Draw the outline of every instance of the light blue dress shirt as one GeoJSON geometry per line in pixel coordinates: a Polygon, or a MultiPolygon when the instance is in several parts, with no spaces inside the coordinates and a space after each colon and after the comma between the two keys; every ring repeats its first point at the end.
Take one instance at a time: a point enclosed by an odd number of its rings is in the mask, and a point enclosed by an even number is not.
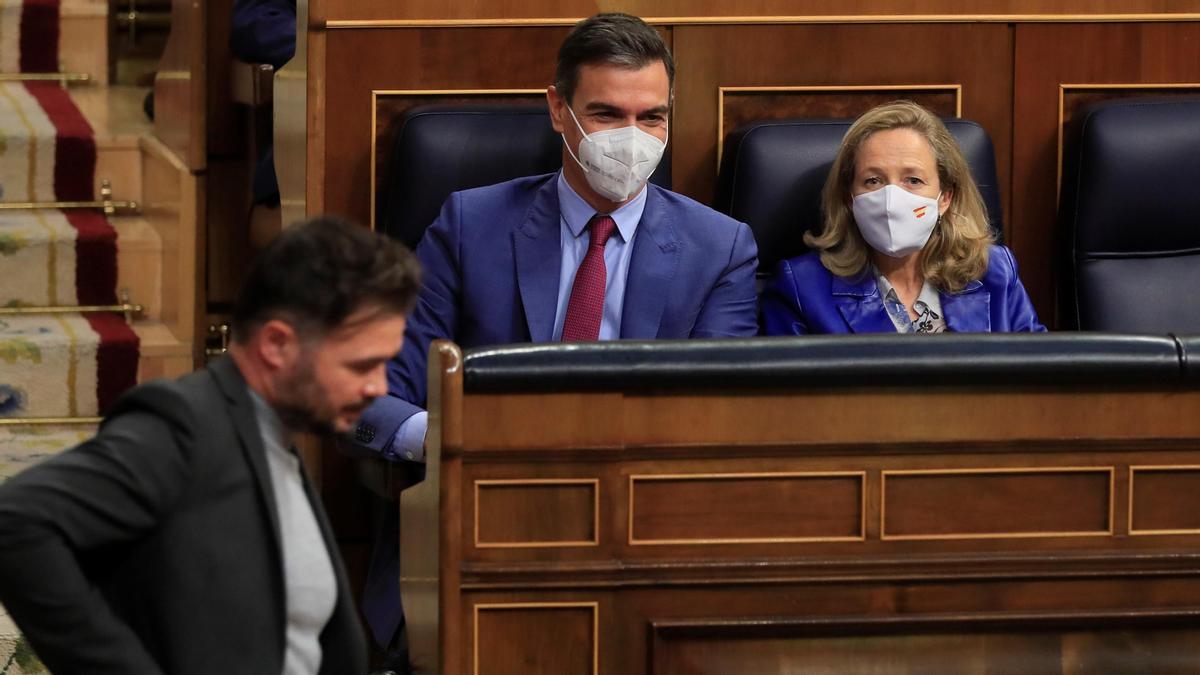
{"type": "MultiPolygon", "coordinates": [[[[604,255],[606,270],[605,300],[599,335],[600,340],[619,339],[626,284],[633,251],[633,241],[646,204],[647,192],[644,186],[635,197],[610,214],[616,224],[616,230],[606,243],[604,255]]],[[[560,170],[557,181],[557,191],[560,210],[560,240],[561,262],[553,336],[553,341],[560,341],[575,275],[586,254],[589,244],[587,225],[596,212],[569,184],[560,170]]],[[[397,429],[389,455],[417,462],[424,460],[424,443],[428,422],[428,413],[423,411],[413,415],[397,429]]]]}

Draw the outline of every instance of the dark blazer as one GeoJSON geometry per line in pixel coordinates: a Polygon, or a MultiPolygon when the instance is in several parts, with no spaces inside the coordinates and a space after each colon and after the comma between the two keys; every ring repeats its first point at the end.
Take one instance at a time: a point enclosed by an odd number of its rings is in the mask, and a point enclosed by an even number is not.
{"type": "MultiPolygon", "coordinates": [[[[762,295],[762,321],[764,335],[785,335],[895,332],[895,327],[885,309],[874,277],[866,273],[853,280],[836,276],[823,267],[816,251],[780,263],[773,278],[762,295]]],[[[963,290],[956,293],[938,293],[948,330],[958,332],[1043,332],[1047,329],[1038,321],[1036,313],[1018,276],[1014,258],[1006,246],[991,246],[987,271],[983,278],[969,283],[963,290]]]]}
{"type": "MultiPolygon", "coordinates": [[[[423,286],[417,306],[408,322],[403,350],[389,365],[389,396],[378,398],[363,417],[357,439],[371,449],[382,450],[402,422],[420,410],[426,400],[426,356],[431,340],[449,338],[464,347],[551,341],[556,310],[561,257],[557,172],[452,194],[418,246],[417,255],[423,267],[423,286]]],[[[751,336],[757,332],[755,281],[757,249],[749,227],[696,202],[649,183],[645,208],[635,236],[625,292],[620,335],[621,339],[656,339],[751,336]]]]}
{"type": "MultiPolygon", "coordinates": [[[[277,513],[264,449],[246,384],[232,360],[223,359],[176,382],[153,382],[125,394],[93,439],[20,474],[0,486],[0,598],[45,663],[57,675],[133,675],[167,673],[175,675],[261,675],[281,672],[285,641],[285,601],[277,513]]],[[[365,644],[335,542],[321,506],[305,478],[309,499],[325,538],[338,583],[338,598],[333,615],[322,634],[322,675],[361,675],[366,672],[365,644]]]]}

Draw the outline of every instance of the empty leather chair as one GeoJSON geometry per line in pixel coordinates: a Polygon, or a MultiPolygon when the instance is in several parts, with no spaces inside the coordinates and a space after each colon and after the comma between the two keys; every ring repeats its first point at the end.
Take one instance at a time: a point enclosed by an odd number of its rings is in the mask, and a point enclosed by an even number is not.
{"type": "MultiPolygon", "coordinates": [[[[477,104],[473,105],[431,105],[412,108],[400,119],[386,165],[386,175],[380,187],[376,221],[380,230],[414,249],[426,228],[436,218],[444,201],[452,192],[501,182],[524,176],[548,173],[561,168],[561,137],[553,130],[546,105],[477,104]]],[[[650,180],[665,188],[670,185],[669,151],[650,180]]]]}
{"type": "MultiPolygon", "coordinates": [[[[834,158],[853,119],[801,119],[759,120],[730,133],[724,144],[715,208],[749,225],[759,246],[759,275],[770,274],[780,260],[800,255],[808,250],[802,239],[804,232],[819,229],[821,219],[820,196],[834,158]]],[[[988,211],[989,221],[999,240],[1003,230],[1000,200],[993,147],[987,132],[975,122],[959,119],[944,119],[945,124],[958,142],[970,166],[988,211]]]]}
{"type": "Polygon", "coordinates": [[[1200,174],[1200,98],[1126,99],[1106,102],[1085,110],[1080,116],[1078,140],[1064,156],[1061,214],[1071,243],[1067,284],[1068,316],[1082,330],[1158,333],[1173,332],[1200,333],[1200,304],[1192,293],[1200,284],[1200,191],[1193,183],[1200,174]]]}

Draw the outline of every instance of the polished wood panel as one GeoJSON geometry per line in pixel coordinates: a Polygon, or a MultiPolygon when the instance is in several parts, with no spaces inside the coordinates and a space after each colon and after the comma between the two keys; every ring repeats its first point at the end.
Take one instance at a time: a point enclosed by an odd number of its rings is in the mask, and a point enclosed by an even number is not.
{"type": "Polygon", "coordinates": [[[1076,157],[1082,117],[1088,107],[1107,101],[1130,98],[1151,97],[1158,99],[1178,97],[1193,97],[1200,93],[1200,83],[1177,83],[1162,85],[1133,83],[1129,84],[1064,84],[1060,86],[1059,138],[1058,142],[1059,154],[1057,170],[1057,185],[1061,196],[1064,171],[1063,162],[1068,158],[1076,157]]]}
{"type": "Polygon", "coordinates": [[[323,194],[321,202],[325,211],[346,215],[364,223],[370,221],[371,159],[371,133],[376,114],[371,108],[373,91],[409,91],[503,89],[545,89],[552,79],[557,47],[565,34],[566,28],[331,31],[326,37],[324,49],[329,71],[338,75],[328,79],[324,94],[325,118],[320,121],[325,143],[323,194]]]}
{"type": "Polygon", "coordinates": [[[1200,467],[1188,466],[1138,467],[1131,467],[1130,508],[1130,534],[1171,534],[1200,533],[1200,467]]]}
{"type": "Polygon", "coordinates": [[[171,31],[155,76],[154,87],[155,113],[154,134],[194,172],[205,169],[207,157],[206,133],[207,123],[207,20],[204,3],[187,0],[171,0],[171,31]]]}
{"type": "Polygon", "coordinates": [[[599,646],[597,641],[598,609],[596,603],[532,603],[474,604],[475,618],[472,674],[477,675],[594,675],[598,672],[599,646]]]}
{"type": "Polygon", "coordinates": [[[753,474],[631,475],[629,481],[629,541],[630,545],[715,544],[856,540],[864,539],[864,514],[865,474],[763,473],[753,474]]]}
{"type": "Polygon", "coordinates": [[[968,5],[954,0],[849,0],[833,3],[816,0],[745,0],[733,3],[716,0],[632,0],[606,4],[583,0],[496,0],[448,3],[435,0],[416,0],[400,3],[383,0],[326,0],[322,17],[328,20],[351,19],[478,19],[575,18],[588,16],[598,11],[623,11],[646,17],[740,17],[826,15],[854,16],[861,15],[907,15],[1028,14],[1036,15],[1137,13],[1200,12],[1200,3],[1195,0],[977,0],[968,5]]]}
{"type": "Polygon", "coordinates": [[[936,84],[961,86],[961,116],[979,122],[990,134],[996,146],[1002,197],[1007,200],[1009,189],[1007,158],[1011,125],[1008,107],[1012,69],[1012,32],[1006,25],[869,24],[865,25],[680,26],[673,29],[675,58],[682,65],[677,73],[672,175],[675,189],[707,203],[714,193],[717,168],[716,140],[719,135],[718,91],[722,87],[802,86],[809,87],[901,87],[936,84]],[[737,45],[735,58],[712,45],[737,45]]]}
{"type": "Polygon", "coordinates": [[[1068,241],[1057,220],[1058,143],[1063,128],[1059,113],[1059,91],[1065,85],[1076,85],[1073,91],[1083,91],[1078,85],[1200,83],[1200,22],[1162,23],[1076,24],[1055,25],[1021,24],[1016,25],[1012,163],[1015,180],[1010,220],[1013,224],[1009,241],[1021,266],[1021,277],[1041,317],[1050,319],[1067,306],[1056,301],[1068,241]]]}
{"type": "Polygon", "coordinates": [[[1163,438],[1189,438],[1200,434],[1200,392],[1136,390],[1123,392],[1044,388],[1015,391],[945,387],[934,390],[842,391],[817,389],[731,397],[696,394],[665,397],[637,393],[593,393],[476,395],[465,401],[465,414],[495,421],[493,427],[470,426],[463,429],[464,443],[482,453],[504,450],[558,450],[571,447],[625,447],[632,437],[649,446],[703,445],[719,448],[724,444],[853,443],[889,443],[912,439],[911,420],[920,418],[929,409],[941,411],[939,425],[920,425],[923,443],[1017,442],[1033,434],[1082,439],[1139,439],[1152,427],[1163,438]],[[528,410],[542,410],[555,424],[535,425],[528,422],[528,410]],[[1009,410],[1007,415],[981,415],[980,410],[1009,410]],[[863,424],[862,410],[875,411],[871,423],[863,424]]]}
{"type": "Polygon", "coordinates": [[[1120,616],[1101,622],[1080,617],[1024,616],[1014,617],[931,617],[897,621],[830,619],[805,622],[763,621],[753,624],[681,622],[655,626],[652,674],[659,675],[714,675],[737,672],[768,675],[798,672],[816,675],[865,672],[864,664],[871,664],[869,672],[880,675],[915,675],[927,673],[1019,673],[1023,675],[1073,675],[1079,673],[1188,673],[1200,653],[1195,644],[1200,631],[1184,626],[1163,628],[1148,620],[1120,616]]]}
{"type": "Polygon", "coordinates": [[[598,544],[599,492],[598,479],[511,479],[507,480],[477,480],[474,484],[474,527],[476,548],[502,548],[572,546],[594,546],[598,544]]]}
{"type": "Polygon", "coordinates": [[[928,108],[943,117],[958,117],[961,112],[961,88],[957,85],[911,85],[875,86],[863,85],[846,87],[721,87],[719,98],[719,132],[717,151],[719,162],[723,154],[724,142],[729,133],[749,123],[766,120],[793,118],[821,118],[852,119],[877,106],[899,99],[911,100],[928,108]]]}
{"type": "Polygon", "coordinates": [[[532,90],[438,90],[376,91],[372,93],[374,115],[372,131],[371,212],[370,223],[374,228],[378,211],[382,206],[379,187],[386,180],[390,168],[388,164],[400,121],[410,109],[422,105],[545,104],[545,87],[532,90]]]}
{"type": "Polygon", "coordinates": [[[1112,468],[1078,469],[1051,469],[961,470],[884,472],[883,522],[882,535],[883,539],[929,539],[942,538],[1050,536],[1105,536],[1112,533],[1112,502],[1113,472],[1112,468]],[[1021,504],[1038,504],[1037,510],[1021,508],[1021,504]]]}
{"type": "Polygon", "coordinates": [[[1200,530],[1127,537],[1141,507],[1152,520],[1177,525],[1193,508],[1200,420],[1190,414],[1200,403],[1200,392],[1170,383],[1154,388],[1095,383],[1066,388],[1018,382],[996,387],[930,384],[917,390],[865,386],[830,389],[706,386],[598,391],[560,386],[545,394],[464,391],[458,350],[438,342],[431,370],[431,428],[427,462],[440,487],[427,486],[401,530],[404,555],[421,560],[442,594],[437,608],[404,600],[426,643],[438,645],[442,673],[473,673],[475,654],[487,654],[498,672],[573,672],[589,667],[584,657],[596,649],[600,673],[717,672],[928,672],[934,653],[955,672],[1011,668],[1023,673],[1124,673],[1144,649],[1158,649],[1163,670],[1193,658],[1194,622],[1200,615],[1200,530]],[[559,487],[593,480],[599,495],[595,547],[479,548],[468,533],[475,490],[519,488],[525,495],[488,495],[478,501],[504,506],[486,529],[554,528],[503,521],[537,517],[530,505],[559,509],[573,530],[581,527],[587,493],[563,494],[559,487]],[[595,622],[584,610],[558,622],[534,615],[546,607],[595,605],[595,622]],[[932,409],[939,424],[911,424],[932,409]],[[1154,497],[1138,496],[1138,473],[1154,497]],[[531,497],[538,482],[553,489],[531,497]]]}
{"type": "Polygon", "coordinates": [[[162,246],[161,314],[159,318],[177,340],[193,350],[194,363],[199,363],[199,350],[194,347],[203,344],[204,328],[197,318],[205,306],[205,289],[200,271],[205,269],[205,239],[202,225],[205,217],[204,176],[197,176],[186,166],[181,158],[162,142],[151,138],[144,138],[139,141],[141,149],[143,185],[143,212],[146,220],[156,231],[162,246]]]}

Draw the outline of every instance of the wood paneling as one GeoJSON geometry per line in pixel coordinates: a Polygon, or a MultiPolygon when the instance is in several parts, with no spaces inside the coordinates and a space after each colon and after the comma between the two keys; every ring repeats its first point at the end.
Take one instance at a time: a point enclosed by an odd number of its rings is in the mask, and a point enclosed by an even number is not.
{"type": "Polygon", "coordinates": [[[1057,307],[1055,298],[1066,239],[1057,219],[1057,150],[1061,130],[1058,106],[1060,87],[1065,84],[1155,84],[1200,82],[1200,22],[1155,24],[1129,23],[1103,24],[1018,24],[1015,29],[1015,71],[1013,89],[1012,205],[1009,210],[1011,237],[1007,240],[1021,266],[1021,277],[1041,317],[1049,320],[1063,307],[1057,307]]]}
{"type": "Polygon", "coordinates": [[[1200,467],[1131,467],[1130,530],[1132,534],[1165,534],[1200,533],[1200,467]]]}
{"type": "MultiPolygon", "coordinates": [[[[980,123],[992,137],[997,149],[999,176],[1006,176],[1011,121],[1007,110],[1012,72],[1011,28],[1004,25],[869,24],[865,25],[681,26],[674,29],[674,53],[678,63],[672,172],[675,189],[704,202],[712,201],[717,173],[718,91],[720,87],[804,86],[839,87],[946,84],[962,86],[962,116],[980,123]],[[736,52],[714,49],[713,45],[737,45],[736,52]]],[[[1001,179],[1001,193],[1006,199],[1009,185],[1001,179]]]]}
{"type": "Polygon", "coordinates": [[[370,184],[371,130],[375,113],[371,110],[372,90],[545,89],[552,79],[557,48],[566,32],[565,28],[498,28],[488,29],[384,30],[330,31],[325,46],[329,72],[338,74],[328,79],[326,89],[324,210],[368,223],[370,215],[370,184]]]}
{"type": "Polygon", "coordinates": [[[1031,432],[1093,440],[1139,438],[1151,423],[1162,438],[1186,438],[1200,435],[1200,392],[1107,392],[1043,389],[981,392],[950,387],[933,392],[908,389],[842,392],[819,390],[782,394],[788,406],[770,405],[775,396],[750,394],[736,397],[694,395],[673,397],[615,393],[547,395],[532,394],[476,395],[465,402],[467,415],[494,420],[494,427],[465,427],[463,443],[482,452],[505,450],[560,450],[566,447],[626,447],[632,437],[645,446],[705,445],[715,447],[731,443],[778,444],[797,443],[1012,442],[1031,432]],[[939,424],[913,426],[910,422],[926,413],[929,405],[940,412],[939,424]],[[538,409],[556,424],[534,425],[528,421],[527,411],[538,409]],[[871,424],[863,424],[861,410],[877,411],[871,424]],[[980,414],[999,407],[1011,412],[1006,416],[980,414]],[[679,420],[678,424],[662,425],[664,419],[679,420]],[[1020,418],[1022,425],[1013,425],[1013,417],[1020,418]]]}
{"type": "Polygon", "coordinates": [[[420,91],[378,91],[373,94],[374,111],[372,149],[373,154],[372,191],[372,227],[375,222],[374,216],[380,207],[378,186],[382,185],[389,171],[388,162],[400,121],[408,110],[421,105],[503,104],[526,104],[545,103],[545,86],[532,92],[475,90],[461,91],[438,90],[420,91]]]}
{"type": "Polygon", "coordinates": [[[917,539],[989,537],[1108,535],[1112,533],[1112,469],[1097,469],[949,470],[930,472],[884,472],[882,535],[884,539],[917,539]],[[1038,509],[1022,508],[1026,504],[1038,504],[1038,509]]]}
{"type": "Polygon", "coordinates": [[[512,604],[475,604],[475,621],[472,675],[596,675],[599,646],[596,640],[598,613],[596,603],[516,603],[512,604]]]}
{"type": "Polygon", "coordinates": [[[461,354],[439,342],[431,368],[431,410],[427,468],[437,480],[402,510],[402,553],[424,564],[422,582],[440,589],[440,602],[430,604],[427,592],[404,596],[411,627],[422,627],[421,650],[438,645],[443,673],[508,672],[593,672],[628,675],[664,672],[927,672],[944,663],[950,672],[1121,673],[1142,662],[1162,672],[1196,657],[1191,631],[1200,615],[1200,531],[1129,537],[1129,504],[1135,502],[1163,523],[1195,510],[1192,485],[1196,480],[1200,393],[1169,382],[1154,389],[1084,382],[1068,390],[1018,380],[1000,387],[948,385],[932,381],[916,390],[864,385],[818,391],[709,383],[601,392],[559,384],[552,393],[464,392],[461,354]],[[558,509],[577,530],[588,495],[559,489],[593,480],[600,496],[596,546],[479,549],[468,531],[475,487],[518,485],[520,493],[483,497],[498,508],[492,532],[555,532],[553,525],[505,523],[512,518],[538,519],[537,509],[558,509]],[[1130,467],[1144,473],[1155,498],[1138,497],[1130,467]],[[913,424],[936,410],[938,424],[913,424]],[[538,482],[554,488],[538,496],[538,482]]]}
{"type": "Polygon", "coordinates": [[[961,89],[956,85],[930,86],[898,86],[860,87],[737,87],[720,89],[719,110],[718,162],[722,156],[724,140],[729,133],[751,122],[787,118],[854,118],[875,107],[898,99],[911,100],[928,108],[943,117],[958,117],[961,109],[961,89]]]}
{"type": "Polygon", "coordinates": [[[809,541],[860,540],[865,537],[863,503],[865,475],[861,473],[840,475],[763,473],[759,474],[706,474],[663,476],[633,475],[629,481],[629,541],[630,545],[774,543],[809,541]]]}
{"type": "Polygon", "coordinates": [[[155,135],[182,160],[191,171],[199,171],[205,169],[207,158],[206,131],[208,74],[207,69],[207,22],[203,4],[186,0],[173,0],[171,4],[171,24],[174,28],[169,35],[155,78],[154,87],[155,113],[154,127],[155,135]]]}
{"type": "Polygon", "coordinates": [[[822,0],[743,0],[733,3],[717,0],[628,0],[597,2],[590,0],[477,0],[449,3],[438,0],[413,0],[399,4],[388,0],[323,0],[321,19],[524,19],[561,17],[572,18],[585,17],[600,11],[622,11],[645,17],[728,17],[834,15],[846,16],[878,15],[1036,14],[1041,15],[1176,12],[1200,12],[1200,3],[1195,0],[977,0],[967,4],[954,0],[847,0],[835,4],[822,0]]]}
{"type": "Polygon", "coordinates": [[[799,672],[814,675],[867,672],[877,675],[915,675],[927,673],[1006,673],[1026,675],[1071,675],[1079,673],[1188,673],[1200,653],[1195,643],[1200,631],[1185,627],[1163,630],[1146,621],[1113,620],[1100,627],[1082,617],[1051,620],[1039,617],[1000,617],[986,622],[956,618],[885,622],[844,620],[798,624],[764,621],[748,626],[697,623],[694,627],[676,625],[655,630],[653,675],[714,675],[738,672],[772,675],[799,672]]]}
{"type": "Polygon", "coordinates": [[[504,548],[570,546],[593,546],[599,543],[598,525],[599,495],[598,480],[545,479],[475,481],[474,502],[475,521],[473,525],[476,548],[504,548]]]}

